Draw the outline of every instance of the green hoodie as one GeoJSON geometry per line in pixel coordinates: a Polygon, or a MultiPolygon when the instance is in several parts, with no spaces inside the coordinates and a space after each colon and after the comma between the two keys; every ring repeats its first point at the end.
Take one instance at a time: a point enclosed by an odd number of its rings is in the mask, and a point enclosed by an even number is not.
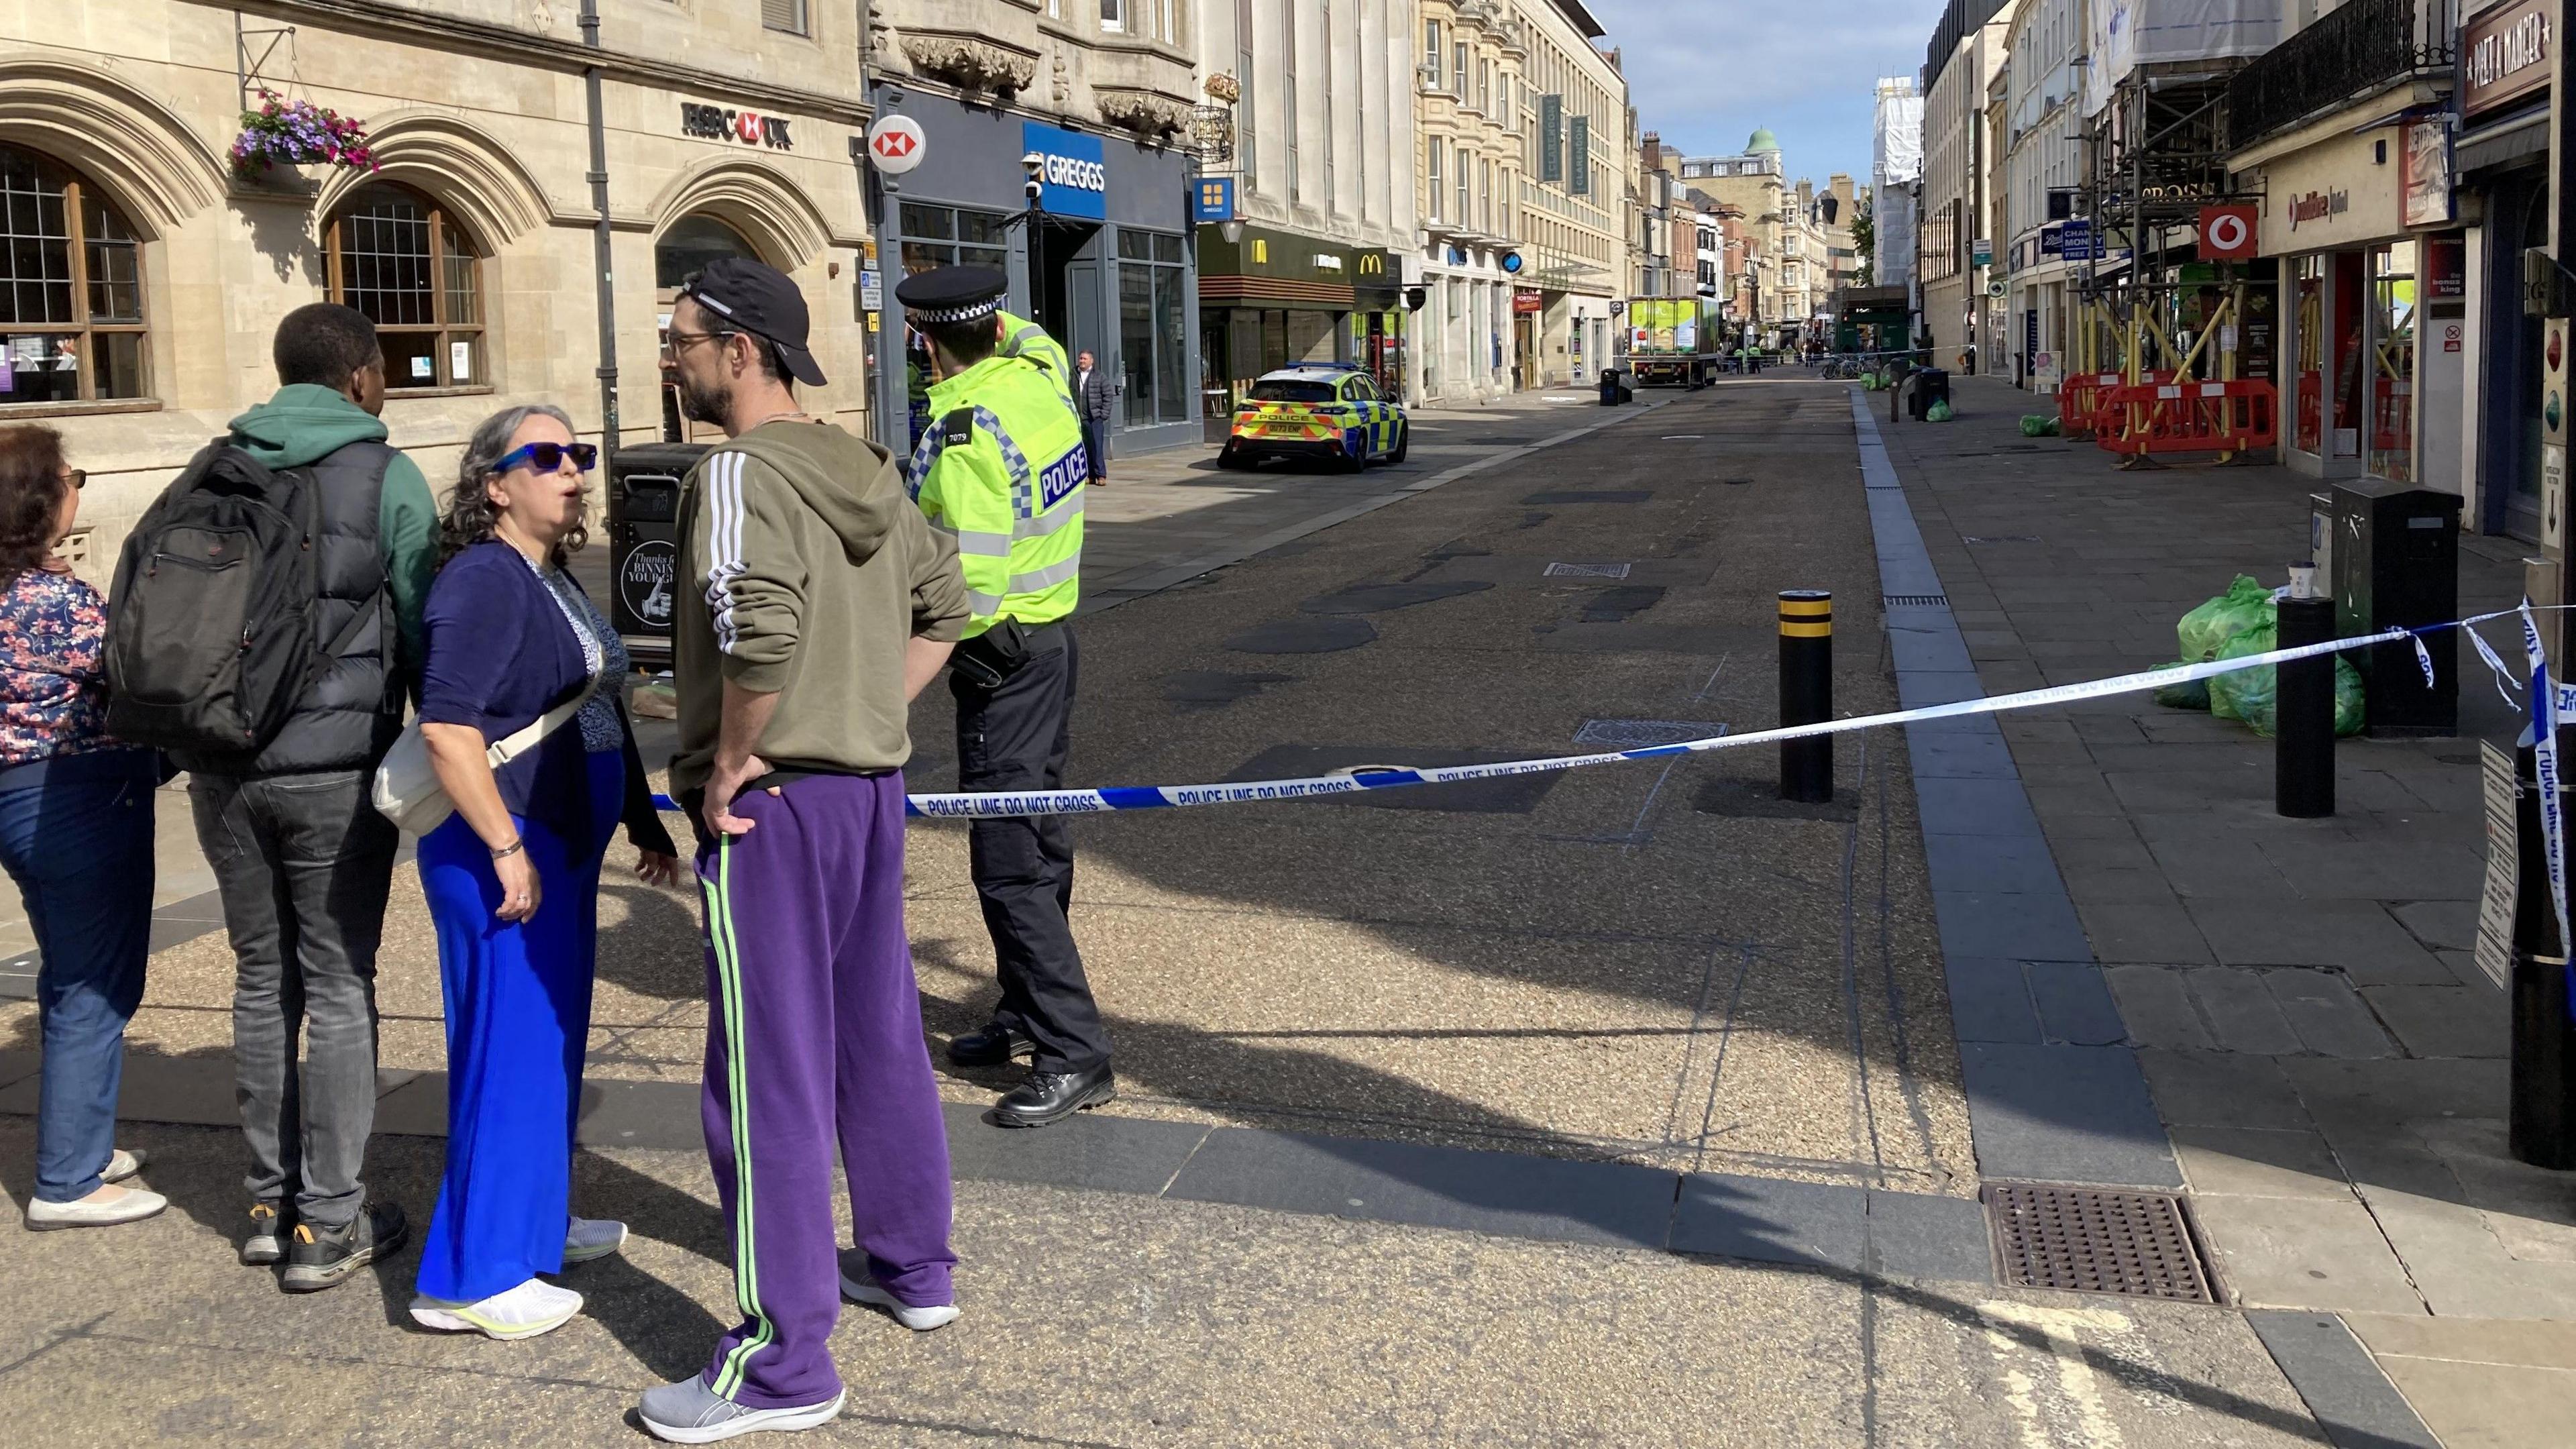
{"type": "MultiPolygon", "coordinates": [[[[384,478],[379,519],[379,539],[400,637],[399,665],[406,676],[416,679],[421,658],[423,603],[436,572],[437,509],[423,474],[407,456],[397,453],[384,478]]],[[[337,391],[317,384],[283,386],[270,400],[231,420],[232,441],[273,469],[311,464],[349,443],[387,439],[387,426],[337,391]]]]}
{"type": "Polygon", "coordinates": [[[909,639],[958,640],[970,611],[952,537],[934,530],[908,498],[901,471],[887,450],[830,425],[773,420],[708,452],[685,478],[678,507],[680,575],[674,581],[674,648],[679,738],[669,777],[675,797],[705,786],[719,741],[724,682],[781,697],[754,751],[775,770],[806,774],[899,770],[910,756],[904,661],[909,639]]]}

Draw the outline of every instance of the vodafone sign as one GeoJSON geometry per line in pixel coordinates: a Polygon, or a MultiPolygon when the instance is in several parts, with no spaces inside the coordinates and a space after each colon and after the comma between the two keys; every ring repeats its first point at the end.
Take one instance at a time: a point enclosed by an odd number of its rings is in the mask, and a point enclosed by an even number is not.
{"type": "Polygon", "coordinates": [[[888,115],[878,120],[867,133],[867,146],[871,162],[880,173],[894,176],[907,173],[919,166],[924,158],[926,139],[922,128],[917,121],[902,115],[888,115]]]}
{"type": "Polygon", "coordinates": [[[2200,257],[2203,261],[2253,259],[2258,253],[2258,208],[2253,205],[2206,206],[2200,209],[2197,236],[2200,257]]]}

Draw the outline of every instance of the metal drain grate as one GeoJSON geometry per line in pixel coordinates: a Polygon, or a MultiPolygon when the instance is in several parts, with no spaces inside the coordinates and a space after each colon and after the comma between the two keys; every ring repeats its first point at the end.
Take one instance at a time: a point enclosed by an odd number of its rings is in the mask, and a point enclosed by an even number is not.
{"type": "Polygon", "coordinates": [[[2217,1300],[2178,1198],[2168,1194],[2126,1192],[2032,1183],[1987,1183],[1983,1193],[2004,1282],[2008,1285],[2205,1303],[2217,1300]]]}
{"type": "Polygon", "coordinates": [[[1593,719],[1586,722],[1574,737],[1575,744],[1615,749],[1633,749],[1722,736],[1727,733],[1727,725],[1717,722],[1625,719],[1593,719]]]}
{"type": "Polygon", "coordinates": [[[2037,535],[1996,535],[1994,536],[1962,536],[1962,541],[1971,544],[2034,543],[2042,541],[2037,535]]]}
{"type": "Polygon", "coordinates": [[[1883,607],[1937,607],[1946,606],[1948,602],[1945,594],[1891,594],[1883,596],[1883,607]]]}
{"type": "Polygon", "coordinates": [[[1633,565],[1627,563],[1578,563],[1550,562],[1543,571],[1543,577],[1556,578],[1568,578],[1572,577],[1622,579],[1627,578],[1633,565]]]}

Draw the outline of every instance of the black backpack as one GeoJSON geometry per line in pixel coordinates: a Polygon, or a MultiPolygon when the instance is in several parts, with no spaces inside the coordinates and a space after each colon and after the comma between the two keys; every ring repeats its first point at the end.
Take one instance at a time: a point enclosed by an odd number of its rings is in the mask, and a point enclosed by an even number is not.
{"type": "Polygon", "coordinates": [[[108,731],[128,743],[168,750],[255,754],[278,734],[310,684],[319,653],[308,616],[319,595],[319,484],[309,468],[273,471],[243,448],[219,439],[199,452],[144,515],[123,547],[110,596],[105,664],[109,688],[108,731]]]}

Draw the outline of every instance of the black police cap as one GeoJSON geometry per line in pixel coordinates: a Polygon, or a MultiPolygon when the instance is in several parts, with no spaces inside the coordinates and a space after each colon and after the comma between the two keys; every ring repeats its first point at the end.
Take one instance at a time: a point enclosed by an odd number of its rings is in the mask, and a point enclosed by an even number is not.
{"type": "Polygon", "coordinates": [[[950,266],[938,268],[905,278],[896,288],[896,298],[914,324],[938,325],[966,322],[998,313],[1009,283],[1002,271],[984,267],[950,266]]]}

